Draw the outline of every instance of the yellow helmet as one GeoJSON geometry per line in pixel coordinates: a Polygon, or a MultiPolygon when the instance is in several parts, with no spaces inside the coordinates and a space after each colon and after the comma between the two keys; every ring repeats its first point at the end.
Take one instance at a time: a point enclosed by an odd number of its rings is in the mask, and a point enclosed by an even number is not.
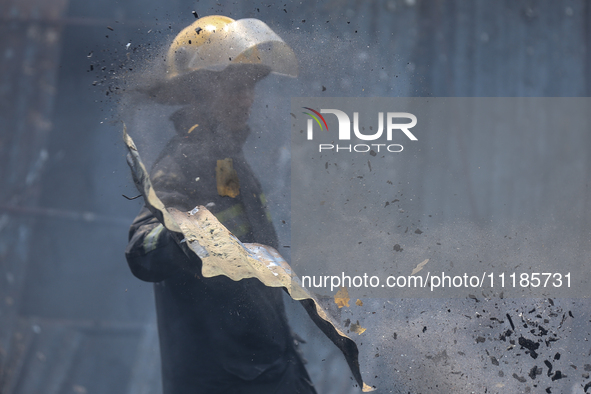
{"type": "Polygon", "coordinates": [[[230,65],[246,64],[266,66],[274,73],[295,77],[298,73],[298,64],[293,50],[268,26],[262,21],[255,19],[246,19],[234,20],[228,17],[216,15],[200,18],[180,32],[171,44],[167,56],[167,68],[166,79],[170,80],[180,76],[184,76],[199,70],[221,71],[230,65]]]}

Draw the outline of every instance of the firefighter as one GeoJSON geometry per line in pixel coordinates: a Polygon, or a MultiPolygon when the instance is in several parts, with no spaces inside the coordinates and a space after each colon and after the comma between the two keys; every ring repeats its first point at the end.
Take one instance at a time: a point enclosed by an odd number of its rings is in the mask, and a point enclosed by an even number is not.
{"type": "MultiPolygon", "coordinates": [[[[156,102],[184,106],[170,117],[178,134],[170,140],[157,159],[151,171],[152,184],[158,196],[166,206],[188,211],[198,205],[205,205],[241,242],[256,242],[277,247],[277,239],[260,185],[245,159],[242,147],[250,132],[247,122],[253,102],[255,84],[272,72],[292,76],[297,75],[297,63],[292,50],[264,23],[255,19],[234,20],[223,16],[209,16],[197,20],[182,31],[173,41],[167,55],[167,74],[164,81],[145,90],[156,102]]],[[[184,253],[168,230],[144,206],[130,228],[126,258],[133,274],[144,281],[154,282],[162,363],[164,394],[202,393],[247,394],[280,393],[285,394],[309,394],[316,393],[295,347],[285,313],[281,289],[267,287],[255,278],[234,281],[224,276],[204,278],[200,275],[201,262],[197,256],[184,253]]]]}

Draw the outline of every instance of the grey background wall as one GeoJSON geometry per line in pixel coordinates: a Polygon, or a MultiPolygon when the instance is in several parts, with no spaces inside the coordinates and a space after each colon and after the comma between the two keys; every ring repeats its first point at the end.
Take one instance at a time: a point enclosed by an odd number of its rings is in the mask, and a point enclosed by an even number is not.
{"type": "MultiPolygon", "coordinates": [[[[151,286],[132,277],[123,258],[128,226],[142,203],[126,201],[121,195],[136,196],[125,161],[117,103],[144,60],[155,58],[155,49],[193,20],[192,9],[203,15],[220,13],[234,18],[257,17],[276,29],[297,52],[301,65],[301,77],[294,81],[268,80],[260,90],[273,98],[258,102],[252,122],[256,137],[264,136],[264,127],[277,129],[272,138],[254,138],[249,143],[251,157],[262,157],[255,166],[269,194],[274,217],[284,244],[289,245],[289,208],[289,154],[289,96],[564,96],[585,97],[591,93],[591,5],[584,1],[478,1],[398,0],[293,2],[135,1],[84,2],[77,0],[1,0],[0,5],[0,101],[0,376],[1,393],[157,393],[157,354],[151,286]],[[284,163],[278,171],[268,172],[273,163],[284,163]]],[[[538,160],[542,173],[552,173],[552,163],[538,159],[557,147],[560,155],[578,155],[581,161],[574,189],[576,203],[568,218],[584,243],[589,241],[588,179],[591,164],[587,151],[590,136],[583,139],[575,152],[560,150],[560,140],[541,135],[536,152],[521,140],[524,161],[538,160]]],[[[543,188],[543,182],[531,184],[544,197],[522,210],[523,201],[516,191],[513,207],[498,207],[490,194],[507,186],[501,183],[470,191],[474,207],[468,217],[476,222],[481,215],[520,213],[534,224],[556,191],[543,188]]],[[[430,161],[441,163],[447,159],[443,148],[438,155],[418,158],[406,181],[420,194],[436,187],[428,176],[430,161]]],[[[335,361],[334,368],[324,368],[316,356],[336,357],[328,344],[316,339],[321,344],[309,357],[320,372],[314,377],[325,393],[338,376],[348,380],[335,361]]],[[[453,136],[466,144],[462,149],[492,165],[503,160],[485,149],[496,136],[453,136]]],[[[401,374],[386,366],[377,385],[393,392],[404,392],[401,374]]],[[[413,303],[398,308],[388,318],[406,328],[416,311],[427,306],[413,303]]],[[[416,214],[450,211],[444,199],[424,199],[413,208],[416,214]]],[[[298,322],[304,318],[293,308],[293,323],[314,339],[314,329],[298,322]]],[[[453,379],[436,392],[467,392],[453,379]]],[[[433,136],[429,143],[441,147],[454,143],[448,135],[433,136]]],[[[436,185],[443,195],[452,193],[459,186],[452,182],[436,185]]],[[[585,304],[576,304],[581,313],[587,313],[585,304]]]]}

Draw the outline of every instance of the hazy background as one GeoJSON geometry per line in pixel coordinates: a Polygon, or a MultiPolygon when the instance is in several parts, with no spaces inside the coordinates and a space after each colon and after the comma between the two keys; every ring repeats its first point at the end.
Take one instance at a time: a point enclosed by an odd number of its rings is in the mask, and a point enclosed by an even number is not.
{"type": "MultiPolygon", "coordinates": [[[[584,1],[435,1],[419,0],[292,2],[134,1],[0,0],[0,297],[0,393],[159,393],[158,360],[152,288],[131,276],[123,256],[128,229],[142,202],[123,199],[122,195],[137,196],[125,161],[119,100],[148,62],[159,61],[158,49],[194,20],[193,9],[201,16],[220,13],[234,18],[255,17],[265,21],[295,49],[302,71],[298,81],[271,77],[261,83],[250,125],[256,130],[248,144],[249,155],[267,193],[283,246],[289,246],[289,97],[372,96],[548,96],[589,96],[591,91],[591,5],[584,1]]],[[[336,310],[343,322],[359,320],[369,330],[360,339],[362,373],[369,384],[379,386],[380,392],[405,393],[535,392],[582,393],[589,380],[589,305],[581,300],[468,300],[367,300],[364,307],[336,310]],[[542,341],[537,360],[509,342],[521,334],[542,341]],[[501,335],[511,328],[507,314],[521,332],[503,340],[501,335]],[[569,377],[554,381],[556,368],[569,377]],[[528,376],[534,366],[543,368],[543,373],[528,376]],[[554,366],[550,377],[546,360],[554,366]]],[[[334,351],[294,306],[291,315],[296,330],[309,341],[305,356],[320,393],[342,393],[353,384],[334,351]]],[[[564,187],[577,192],[568,221],[580,237],[576,242],[589,243],[589,155],[581,152],[577,179],[564,178],[564,187]]],[[[524,211],[534,227],[555,191],[529,205],[522,197],[545,185],[543,178],[512,190],[515,212],[524,211]]],[[[561,162],[551,154],[553,141],[540,137],[535,149],[522,145],[524,162],[536,161],[547,174],[561,162]]],[[[139,135],[146,125],[166,127],[166,110],[146,109],[146,115],[133,114],[129,132],[139,135]]],[[[428,160],[418,160],[423,175],[412,190],[443,188],[448,195],[458,186],[452,181],[441,186],[429,178],[428,160]]],[[[475,138],[462,149],[493,164],[503,158],[489,156],[489,143],[475,138]]],[[[483,213],[490,216],[505,209],[488,200],[471,201],[475,224],[483,213]]],[[[447,212],[444,200],[430,198],[413,207],[412,213],[447,212]]],[[[505,184],[489,185],[493,193],[503,193],[505,184]]],[[[446,158],[443,149],[440,156],[424,156],[439,163],[446,158]]],[[[450,140],[443,134],[434,146],[450,140]]],[[[580,145],[591,146],[591,134],[580,145]]],[[[459,163],[450,157],[450,167],[459,163]]],[[[451,231],[444,236],[455,240],[451,231]]]]}

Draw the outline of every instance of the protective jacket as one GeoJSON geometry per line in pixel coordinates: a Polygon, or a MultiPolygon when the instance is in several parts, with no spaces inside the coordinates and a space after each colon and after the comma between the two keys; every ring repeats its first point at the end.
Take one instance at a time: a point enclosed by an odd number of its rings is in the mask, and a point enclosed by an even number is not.
{"type": "MultiPolygon", "coordinates": [[[[144,281],[154,282],[162,360],[164,394],[197,393],[264,393],[268,392],[297,393],[313,393],[307,374],[295,352],[293,341],[284,310],[281,289],[265,287],[258,279],[246,279],[236,282],[224,276],[203,279],[199,273],[200,261],[198,257],[186,255],[168,232],[144,206],[130,228],[126,258],[133,274],[144,281]]],[[[248,134],[248,129],[233,134],[233,138],[221,138],[221,132],[202,114],[197,118],[190,113],[196,111],[190,108],[179,111],[172,117],[178,134],[167,145],[153,167],[151,177],[156,193],[166,206],[188,211],[198,205],[204,205],[235,235],[243,242],[256,242],[277,247],[277,238],[265,206],[265,199],[259,183],[242,154],[242,145],[248,134]],[[231,159],[239,184],[239,194],[233,197],[219,195],[216,182],[216,168],[218,160],[231,159]]]]}

